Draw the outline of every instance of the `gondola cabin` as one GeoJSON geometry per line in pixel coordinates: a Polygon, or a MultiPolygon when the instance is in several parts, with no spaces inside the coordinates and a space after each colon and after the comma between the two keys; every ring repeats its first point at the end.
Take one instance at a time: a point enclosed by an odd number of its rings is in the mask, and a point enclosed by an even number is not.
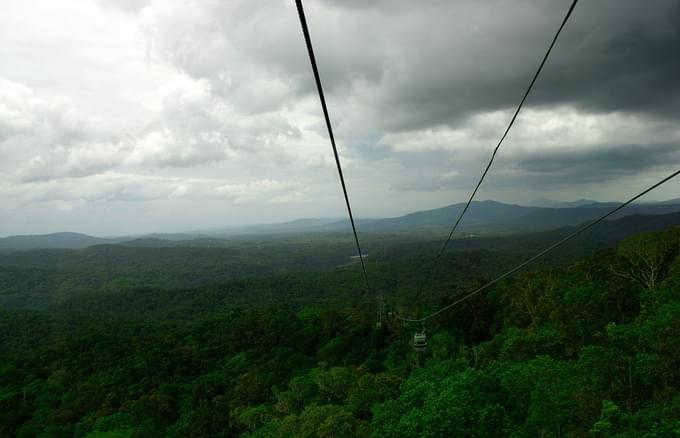
{"type": "Polygon", "coordinates": [[[413,344],[414,350],[418,352],[422,352],[426,351],[427,347],[427,337],[425,333],[426,332],[416,332],[414,335],[413,344]]]}

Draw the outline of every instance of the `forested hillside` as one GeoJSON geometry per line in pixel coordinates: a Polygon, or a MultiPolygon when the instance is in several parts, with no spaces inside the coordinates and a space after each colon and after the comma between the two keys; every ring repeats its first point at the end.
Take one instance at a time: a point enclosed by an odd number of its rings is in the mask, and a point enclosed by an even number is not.
{"type": "MultiPolygon", "coordinates": [[[[640,234],[567,265],[539,268],[510,278],[430,321],[425,327],[430,342],[426,353],[416,353],[410,345],[415,327],[391,319],[381,331],[374,328],[375,303],[361,289],[356,265],[325,272],[292,273],[220,283],[207,288],[98,290],[69,297],[48,311],[4,310],[0,314],[0,436],[101,437],[230,436],[271,437],[369,437],[528,436],[663,437],[680,435],[680,229],[675,227],[662,232],[640,234]]],[[[432,310],[491,277],[495,269],[485,258],[505,264],[502,254],[487,250],[450,254],[416,301],[413,290],[423,281],[419,262],[387,261],[372,265],[373,284],[383,284],[392,306],[404,314],[432,310]]]]}
{"type": "MultiPolygon", "coordinates": [[[[280,301],[300,303],[306,300],[312,303],[345,300],[348,290],[356,286],[356,273],[342,274],[344,268],[352,271],[354,246],[351,235],[343,234],[256,237],[247,240],[199,239],[172,241],[159,239],[135,241],[119,245],[98,245],[83,249],[36,249],[0,255],[0,309],[45,309],[98,290],[97,300],[126,296],[138,302],[141,296],[160,294],[166,297],[176,295],[182,300],[205,296],[208,290],[219,289],[224,305],[261,305],[270,301],[251,298],[263,294],[278,296],[280,301]],[[343,285],[342,291],[332,287],[332,293],[319,287],[291,286],[292,294],[286,293],[288,284],[319,282],[313,272],[334,270],[338,269],[330,284],[343,285]],[[243,289],[258,290],[257,294],[242,294],[243,289]]],[[[466,286],[471,279],[491,276],[573,232],[573,226],[534,233],[459,235],[451,249],[455,254],[449,266],[449,282],[441,286],[448,288],[466,286]]],[[[427,256],[438,250],[447,230],[381,234],[366,233],[362,236],[363,248],[368,255],[367,264],[379,266],[375,273],[378,287],[411,294],[429,264],[427,256]]],[[[579,236],[537,262],[536,267],[551,267],[563,265],[599,249],[611,247],[627,236],[647,230],[661,230],[680,222],[680,213],[654,216],[634,215],[600,224],[590,233],[579,236]]]]}

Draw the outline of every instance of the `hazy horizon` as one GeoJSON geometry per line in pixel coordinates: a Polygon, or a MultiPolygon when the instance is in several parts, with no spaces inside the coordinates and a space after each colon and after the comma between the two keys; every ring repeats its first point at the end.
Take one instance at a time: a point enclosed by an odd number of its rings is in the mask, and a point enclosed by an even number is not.
{"type": "MultiPolygon", "coordinates": [[[[225,232],[229,230],[237,230],[241,228],[284,224],[289,222],[309,220],[337,221],[348,220],[346,214],[344,217],[338,216],[293,217],[279,221],[269,222],[251,222],[228,225],[221,225],[209,226],[202,228],[187,228],[167,229],[131,230],[125,233],[87,232],[75,229],[56,229],[42,232],[32,233],[0,234],[0,238],[29,235],[42,235],[62,233],[73,233],[89,235],[93,237],[108,238],[115,238],[161,234],[205,234],[225,232]]],[[[514,205],[529,206],[535,202],[546,201],[567,204],[582,201],[594,201],[600,203],[621,202],[617,200],[595,200],[586,198],[563,200],[544,198],[537,198],[528,203],[518,203],[514,205]]],[[[356,221],[367,220],[374,220],[400,217],[412,213],[437,209],[465,203],[462,201],[451,204],[433,207],[415,211],[408,211],[392,216],[356,217],[356,221]]],[[[633,204],[645,204],[662,203],[674,200],[679,198],[672,198],[663,200],[653,199],[648,200],[642,199],[633,204]]],[[[502,202],[492,199],[474,200],[474,202],[502,202]]],[[[554,207],[542,207],[546,208],[556,208],[554,207]]]]}

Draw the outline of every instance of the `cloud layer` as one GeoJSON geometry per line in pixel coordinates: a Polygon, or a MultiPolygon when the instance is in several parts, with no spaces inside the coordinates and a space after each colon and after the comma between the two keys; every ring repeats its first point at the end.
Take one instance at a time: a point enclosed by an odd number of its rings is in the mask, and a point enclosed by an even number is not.
{"type": "MultiPolygon", "coordinates": [[[[108,234],[200,228],[248,222],[266,222],[304,216],[339,216],[345,213],[293,1],[177,0],[66,2],[58,7],[35,0],[10,0],[0,21],[0,56],[21,61],[0,67],[0,212],[6,219],[0,234],[71,229],[108,234]]],[[[358,216],[384,216],[461,201],[473,185],[570,3],[565,1],[507,0],[447,2],[308,0],[305,5],[350,190],[358,216]]],[[[640,185],[675,169],[680,163],[680,56],[680,3],[670,0],[641,3],[608,1],[579,3],[480,195],[520,203],[536,197],[619,199],[639,191],[640,185]]],[[[657,198],[672,197],[680,188],[676,182],[658,193],[657,198]]]]}

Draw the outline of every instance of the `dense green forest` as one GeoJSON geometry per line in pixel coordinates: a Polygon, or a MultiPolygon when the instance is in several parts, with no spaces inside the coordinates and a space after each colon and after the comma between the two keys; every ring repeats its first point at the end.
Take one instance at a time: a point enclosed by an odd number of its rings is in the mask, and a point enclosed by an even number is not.
{"type": "MultiPolygon", "coordinates": [[[[327,251],[312,262],[282,251],[260,260],[262,271],[248,266],[243,275],[211,275],[211,267],[222,262],[211,251],[230,251],[236,267],[241,257],[234,248],[172,248],[174,265],[152,259],[159,249],[102,246],[80,251],[31,251],[5,256],[0,264],[1,292],[16,299],[26,289],[26,302],[5,301],[0,314],[0,436],[36,437],[140,437],[191,436],[310,437],[588,436],[649,437],[680,436],[680,227],[665,230],[629,236],[615,247],[605,248],[611,240],[590,237],[565,248],[559,257],[503,281],[427,323],[428,350],[419,354],[410,347],[414,331],[422,328],[390,319],[381,331],[375,329],[375,302],[362,287],[357,265],[347,264],[346,251],[322,241],[308,251],[327,251]],[[181,278],[197,266],[201,267],[195,275],[209,275],[207,283],[181,278]],[[122,281],[112,254],[117,254],[129,280],[122,281]]],[[[372,283],[385,293],[392,309],[408,315],[430,311],[488,280],[548,239],[569,231],[558,230],[510,251],[513,236],[499,237],[491,244],[467,239],[438,263],[429,282],[423,285],[423,272],[432,260],[418,255],[432,244],[397,240],[369,265],[372,283]],[[390,257],[395,248],[405,249],[390,257]]]]}
{"type": "MultiPolygon", "coordinates": [[[[197,294],[186,290],[220,289],[219,295],[233,305],[261,305],[271,302],[261,295],[273,295],[300,303],[308,298],[311,304],[343,300],[350,294],[354,295],[355,273],[334,276],[330,281],[332,293],[315,293],[313,284],[327,282],[325,276],[315,276],[314,272],[351,268],[355,247],[351,234],[274,235],[235,239],[204,238],[181,241],[142,239],[120,244],[98,245],[83,249],[36,249],[0,254],[0,309],[45,309],[63,304],[75,295],[86,295],[98,292],[96,299],[109,296],[111,292],[137,299],[141,288],[144,294],[172,294],[183,300],[197,294]],[[250,290],[249,294],[240,293],[245,288],[250,290]]],[[[447,266],[446,282],[440,286],[447,289],[466,287],[470,279],[482,275],[491,276],[574,231],[574,226],[533,233],[495,234],[487,232],[480,235],[458,234],[452,249],[459,257],[447,266]]],[[[425,256],[437,252],[449,229],[433,229],[394,233],[367,233],[362,236],[362,246],[369,255],[367,261],[377,277],[376,286],[397,293],[413,294],[413,289],[422,279],[422,268],[430,264],[425,256]]],[[[602,224],[591,233],[577,237],[539,261],[535,268],[547,268],[571,262],[598,249],[611,247],[627,236],[643,231],[664,229],[680,222],[680,213],[653,216],[633,215],[602,224]]]]}

